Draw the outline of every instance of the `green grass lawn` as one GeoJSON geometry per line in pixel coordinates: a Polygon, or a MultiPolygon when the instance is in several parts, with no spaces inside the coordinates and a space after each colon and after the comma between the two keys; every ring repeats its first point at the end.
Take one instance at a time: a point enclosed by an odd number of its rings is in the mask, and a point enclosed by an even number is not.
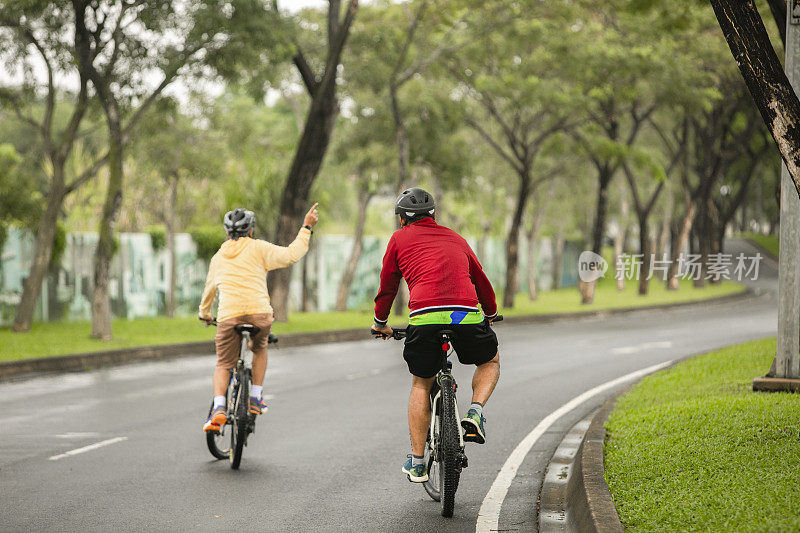
{"type": "MultiPolygon", "coordinates": [[[[0,328],[0,361],[106,350],[142,346],[212,340],[214,333],[213,328],[206,328],[194,317],[169,318],[158,317],[130,320],[115,320],[113,324],[114,341],[103,342],[89,338],[91,326],[87,321],[70,322],[36,323],[28,334],[15,334],[8,328],[0,328]]],[[[686,282],[678,292],[666,291],[661,283],[651,283],[651,293],[644,297],[638,295],[633,283],[629,283],[625,290],[620,292],[610,283],[598,284],[594,305],[582,305],[576,287],[541,293],[539,299],[533,302],[523,295],[517,297],[514,309],[500,310],[506,316],[535,315],[623,308],[692,301],[721,296],[743,291],[744,287],[731,281],[697,290],[686,282]]],[[[350,311],[318,313],[292,313],[288,322],[275,324],[273,331],[277,334],[360,328],[368,328],[372,320],[372,311],[350,311]]],[[[400,325],[405,320],[393,318],[391,322],[400,325]]]]}
{"type": "Polygon", "coordinates": [[[742,234],[742,238],[749,240],[755,243],[771,254],[774,258],[778,258],[779,248],[779,237],[776,235],[765,235],[752,233],[742,234]]]}
{"type": "MultiPolygon", "coordinates": [[[[553,291],[541,292],[537,301],[532,301],[526,296],[518,296],[515,300],[515,308],[500,311],[506,316],[518,316],[605,310],[688,302],[729,295],[745,291],[744,285],[727,281],[717,285],[707,284],[705,288],[695,288],[692,283],[683,281],[679,291],[667,291],[663,282],[654,282],[650,284],[649,293],[645,296],[638,295],[636,282],[627,282],[624,291],[617,291],[614,279],[598,283],[595,293],[594,303],[590,305],[582,305],[580,294],[576,288],[566,288],[553,291]]],[[[497,301],[501,301],[500,295],[497,301]]]]}
{"type": "Polygon", "coordinates": [[[607,425],[610,436],[605,448],[606,477],[622,521],[628,531],[800,531],[800,490],[797,482],[800,469],[800,396],[784,393],[755,393],[751,391],[752,378],[766,373],[776,352],[775,338],[735,346],[694,358],[645,379],[620,400],[607,425]]]}

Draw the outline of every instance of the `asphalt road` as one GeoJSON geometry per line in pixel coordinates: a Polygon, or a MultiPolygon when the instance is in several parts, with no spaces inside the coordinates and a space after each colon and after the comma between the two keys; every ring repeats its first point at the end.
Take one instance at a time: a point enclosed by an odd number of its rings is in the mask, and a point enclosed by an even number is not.
{"type": "MultiPolygon", "coordinates": [[[[248,445],[240,471],[232,471],[227,462],[211,460],[201,430],[210,400],[210,378],[215,358],[202,356],[0,384],[0,530],[7,531],[401,531],[474,532],[479,508],[501,466],[515,446],[547,415],[586,390],[623,375],[661,362],[747,340],[776,334],[775,269],[762,263],[761,281],[753,285],[759,293],[748,300],[534,325],[497,325],[501,348],[501,381],[486,409],[488,444],[467,446],[470,465],[462,475],[453,519],[444,519],[420,486],[409,483],[399,469],[409,450],[406,409],[410,379],[397,342],[364,341],[272,351],[265,392],[274,396],[248,445]],[[109,444],[74,455],[64,453],[111,439],[109,444]]],[[[614,391],[609,391],[567,414],[540,439],[525,459],[505,499],[500,518],[500,531],[535,531],[536,499],[546,464],[565,432],[614,391]]],[[[456,365],[462,411],[469,401],[470,369],[456,365]]]]}

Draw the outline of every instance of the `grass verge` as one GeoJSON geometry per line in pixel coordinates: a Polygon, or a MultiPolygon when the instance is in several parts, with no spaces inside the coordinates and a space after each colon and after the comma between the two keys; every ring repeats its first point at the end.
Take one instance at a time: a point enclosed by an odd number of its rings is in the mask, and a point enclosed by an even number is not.
{"type": "Polygon", "coordinates": [[[776,235],[767,235],[752,233],[747,233],[742,235],[742,237],[753,242],[758,245],[773,256],[773,258],[778,258],[779,250],[779,237],[776,235]]]}
{"type": "Polygon", "coordinates": [[[797,473],[800,469],[800,447],[797,440],[800,427],[800,404],[796,395],[781,393],[754,393],[751,389],[752,379],[766,372],[775,354],[775,338],[735,346],[694,358],[645,379],[619,401],[607,425],[610,436],[605,448],[606,477],[622,522],[629,531],[800,531],[800,490],[797,486],[797,473]]]}
{"type": "MultiPolygon", "coordinates": [[[[28,334],[16,334],[7,328],[0,328],[0,361],[118,349],[142,346],[193,342],[212,340],[213,328],[205,329],[195,317],[168,318],[156,317],[130,320],[118,319],[113,322],[114,341],[103,342],[90,338],[91,325],[88,321],[36,323],[28,334]]],[[[582,305],[577,289],[569,288],[541,293],[539,299],[535,302],[522,295],[516,299],[515,308],[500,311],[507,316],[517,316],[592,311],[686,302],[718,297],[744,291],[744,286],[730,281],[719,285],[710,285],[703,289],[696,289],[686,282],[678,292],[666,291],[661,283],[651,284],[650,295],[639,296],[631,282],[624,291],[619,291],[611,284],[598,284],[594,305],[582,305]]],[[[371,311],[360,311],[312,313],[291,313],[289,322],[276,324],[273,329],[277,333],[296,333],[357,328],[368,328],[372,320],[371,311]]],[[[393,319],[393,323],[401,324],[404,320],[393,319]]]]}

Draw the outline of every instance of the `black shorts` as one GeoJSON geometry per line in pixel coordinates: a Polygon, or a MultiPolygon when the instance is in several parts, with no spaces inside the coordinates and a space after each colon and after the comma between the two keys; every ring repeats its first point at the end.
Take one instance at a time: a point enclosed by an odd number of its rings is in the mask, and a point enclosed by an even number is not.
{"type": "Polygon", "coordinates": [[[426,325],[408,326],[404,350],[404,358],[408,365],[410,373],[418,377],[425,378],[433,377],[441,368],[441,342],[437,335],[442,329],[452,330],[455,334],[451,341],[461,363],[479,365],[483,364],[493,359],[498,352],[498,342],[495,332],[485,319],[481,324],[426,325]]]}

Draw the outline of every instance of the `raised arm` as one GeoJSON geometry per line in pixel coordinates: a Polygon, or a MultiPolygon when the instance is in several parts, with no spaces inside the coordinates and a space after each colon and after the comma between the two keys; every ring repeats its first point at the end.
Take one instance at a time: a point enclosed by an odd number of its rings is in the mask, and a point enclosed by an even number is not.
{"type": "Polygon", "coordinates": [[[298,234],[294,241],[289,245],[285,247],[276,245],[265,241],[261,241],[263,248],[262,252],[265,270],[268,271],[286,267],[298,262],[307,252],[310,238],[312,232],[311,228],[319,221],[319,215],[317,209],[319,204],[315,203],[305,215],[303,227],[299,230],[298,234]]]}
{"type": "Polygon", "coordinates": [[[261,241],[263,248],[262,252],[265,270],[268,271],[286,267],[292,265],[298,261],[307,253],[311,232],[308,228],[303,227],[299,231],[297,236],[293,242],[285,247],[276,245],[265,241],[261,241]]]}

